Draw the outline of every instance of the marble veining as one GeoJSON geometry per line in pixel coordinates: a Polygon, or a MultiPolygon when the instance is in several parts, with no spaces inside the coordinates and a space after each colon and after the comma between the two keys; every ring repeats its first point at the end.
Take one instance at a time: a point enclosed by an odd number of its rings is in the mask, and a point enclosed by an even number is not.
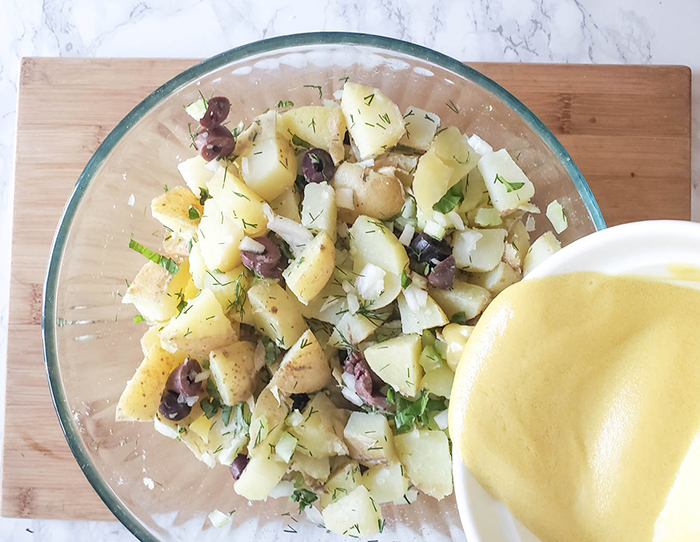
{"type": "MultiPolygon", "coordinates": [[[[16,117],[16,97],[21,56],[174,57],[196,58],[209,56],[258,39],[297,32],[325,30],[352,31],[380,34],[418,43],[463,60],[480,61],[663,64],[684,64],[693,68],[693,218],[699,219],[697,184],[700,180],[700,57],[696,54],[700,47],[700,2],[693,0],[445,0],[324,0],[235,0],[122,0],[116,3],[93,0],[0,0],[0,186],[0,374],[4,373],[5,362],[13,183],[13,153],[16,117]]],[[[117,523],[0,519],[0,542],[31,541],[43,542],[124,541],[134,539],[117,523]]],[[[0,404],[4,404],[4,388],[0,384],[0,404]]]]}

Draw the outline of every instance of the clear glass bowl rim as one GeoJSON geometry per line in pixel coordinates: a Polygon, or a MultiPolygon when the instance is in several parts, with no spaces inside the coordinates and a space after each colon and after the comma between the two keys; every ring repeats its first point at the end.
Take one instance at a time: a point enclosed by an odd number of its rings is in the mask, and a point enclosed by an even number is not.
{"type": "Polygon", "coordinates": [[[87,187],[109,153],[127,132],[152,109],[176,90],[211,71],[249,56],[289,48],[318,45],[353,45],[373,47],[412,56],[433,63],[475,83],[493,94],[518,114],[543,140],[559,161],[572,180],[586,207],[597,231],[606,227],[601,211],[584,177],[568,153],[554,135],[534,113],[508,91],[481,73],[457,60],[425,47],[389,37],[359,33],[335,32],[313,32],[269,38],[235,48],[212,57],[186,70],[164,84],[148,96],[124,117],[108,135],[90,159],[79,177],[62,215],[51,248],[44,289],[42,317],[43,348],[48,380],[53,402],[65,437],[81,469],[94,489],[109,509],[130,532],[143,542],[159,542],[121,502],[101,477],[84,447],[73,423],[60,376],[56,338],[56,301],[59,272],[68,234],[77,210],[87,187]]]}

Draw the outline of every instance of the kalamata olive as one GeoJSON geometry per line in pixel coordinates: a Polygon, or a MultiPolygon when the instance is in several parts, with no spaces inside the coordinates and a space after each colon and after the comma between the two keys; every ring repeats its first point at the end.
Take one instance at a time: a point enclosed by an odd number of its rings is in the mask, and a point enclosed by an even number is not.
{"type": "Polygon", "coordinates": [[[332,179],[336,169],[332,159],[328,152],[322,149],[316,148],[312,148],[305,153],[302,159],[302,172],[306,180],[311,183],[318,183],[326,181],[328,182],[332,179]]]}
{"type": "Polygon", "coordinates": [[[198,361],[192,358],[187,358],[184,362],[174,369],[170,374],[166,383],[165,389],[184,395],[186,397],[191,397],[198,396],[203,393],[203,383],[195,381],[198,374],[202,372],[202,368],[198,361]]]}
{"type": "Polygon", "coordinates": [[[350,145],[350,136],[348,131],[346,130],[344,137],[343,144],[346,145],[350,145]]]}
{"type": "Polygon", "coordinates": [[[225,126],[219,125],[209,129],[205,129],[199,132],[195,138],[194,143],[203,158],[208,162],[217,158],[225,158],[232,154],[235,148],[235,139],[232,133],[225,126]]]}
{"type": "Polygon", "coordinates": [[[287,261],[283,258],[279,247],[273,240],[268,237],[257,237],[254,240],[263,245],[266,250],[262,253],[257,253],[249,251],[241,251],[241,260],[244,266],[253,271],[258,275],[262,277],[280,279],[282,278],[282,272],[286,267],[287,261]]]}
{"type": "Polygon", "coordinates": [[[213,97],[208,102],[208,108],[204,115],[200,121],[200,125],[206,129],[210,129],[223,123],[227,117],[230,111],[230,101],[225,97],[213,97]]]}
{"type": "Polygon", "coordinates": [[[239,454],[234,460],[230,466],[230,471],[232,476],[234,480],[238,480],[249,462],[249,457],[243,454],[239,454]]]}
{"type": "Polygon", "coordinates": [[[386,399],[378,390],[383,384],[382,380],[371,370],[368,363],[361,353],[353,351],[345,361],[344,367],[344,371],[351,374],[355,377],[355,392],[364,402],[371,406],[385,410],[390,407],[386,399]]]}
{"type": "Polygon", "coordinates": [[[184,396],[174,391],[166,389],[161,396],[161,400],[158,411],[166,418],[171,421],[178,421],[183,419],[191,412],[191,408],[185,400],[184,396]]]}
{"type": "Polygon", "coordinates": [[[292,408],[293,410],[302,411],[310,400],[309,394],[304,393],[294,394],[289,395],[293,401],[292,408]]]}
{"type": "Polygon", "coordinates": [[[451,289],[454,283],[456,272],[456,264],[454,256],[451,255],[439,263],[431,270],[427,278],[428,282],[432,285],[440,289],[445,290],[451,289]]]}
{"type": "Polygon", "coordinates": [[[437,239],[420,231],[414,235],[408,248],[409,256],[422,263],[427,263],[435,265],[448,257],[452,254],[452,250],[450,246],[446,241],[437,239]]]}

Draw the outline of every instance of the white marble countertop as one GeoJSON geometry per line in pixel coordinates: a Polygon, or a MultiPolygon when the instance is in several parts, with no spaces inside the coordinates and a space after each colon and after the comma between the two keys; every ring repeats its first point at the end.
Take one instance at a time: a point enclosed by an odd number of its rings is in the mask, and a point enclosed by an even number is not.
{"type": "MultiPolygon", "coordinates": [[[[356,31],[386,35],[425,45],[462,60],[483,61],[661,64],[683,64],[693,68],[693,216],[696,221],[700,214],[696,190],[700,177],[700,74],[700,2],[687,0],[382,0],[370,3],[359,0],[240,0],[234,1],[124,0],[115,3],[92,0],[2,0],[0,23],[0,374],[4,374],[7,328],[7,315],[13,187],[13,168],[19,59],[24,56],[167,57],[205,58],[241,44],[276,35],[321,30],[356,31]]],[[[0,519],[0,542],[30,540],[39,542],[126,541],[134,538],[118,523],[0,519]]],[[[0,405],[4,404],[4,387],[0,378],[0,405]]]]}

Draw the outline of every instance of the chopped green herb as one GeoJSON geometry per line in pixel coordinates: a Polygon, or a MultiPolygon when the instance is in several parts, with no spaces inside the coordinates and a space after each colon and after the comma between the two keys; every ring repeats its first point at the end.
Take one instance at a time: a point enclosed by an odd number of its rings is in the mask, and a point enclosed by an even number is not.
{"type": "Polygon", "coordinates": [[[322,87],[319,85],[304,85],[304,88],[314,88],[318,90],[319,94],[319,99],[322,99],[323,94],[322,87]]]}
{"type": "Polygon", "coordinates": [[[443,197],[438,202],[433,205],[433,210],[445,214],[450,212],[464,200],[464,194],[465,180],[463,179],[451,187],[443,197]]]}
{"type": "Polygon", "coordinates": [[[343,83],[347,83],[349,79],[349,77],[345,76],[347,77],[339,78],[339,81],[342,81],[343,83]]]}
{"type": "Polygon", "coordinates": [[[407,275],[405,270],[403,270],[401,276],[401,285],[402,289],[406,289],[410,286],[412,282],[411,278],[407,275]]]}
{"type": "Polygon", "coordinates": [[[449,102],[446,102],[447,107],[453,111],[455,113],[459,113],[459,110],[456,104],[451,100],[447,101],[449,102]]]}
{"type": "Polygon", "coordinates": [[[261,340],[263,344],[265,351],[265,360],[267,365],[274,363],[277,357],[279,350],[277,346],[273,340],[268,337],[263,336],[261,340]]]}
{"type": "Polygon", "coordinates": [[[222,420],[225,426],[228,426],[230,422],[231,416],[233,409],[233,407],[229,405],[224,405],[222,408],[222,420]]]}
{"type": "Polygon", "coordinates": [[[231,132],[234,138],[237,138],[243,131],[245,126],[243,121],[240,121],[239,123],[231,132]]]}
{"type": "Polygon", "coordinates": [[[143,316],[141,315],[136,315],[135,317],[134,315],[133,322],[135,323],[139,323],[144,321],[145,320],[143,316]]]}
{"type": "Polygon", "coordinates": [[[311,506],[319,497],[313,492],[309,490],[302,488],[294,490],[290,498],[293,502],[297,502],[299,506],[299,514],[306,508],[311,506]]]}
{"type": "Polygon", "coordinates": [[[292,142],[294,146],[299,147],[303,147],[309,149],[313,147],[310,143],[293,133],[288,128],[288,132],[292,135],[292,142]]]}
{"type": "Polygon", "coordinates": [[[287,100],[286,101],[280,100],[277,104],[276,108],[280,108],[293,107],[294,105],[295,104],[291,101],[287,100]]]}
{"type": "Polygon", "coordinates": [[[190,206],[188,211],[189,219],[192,220],[198,220],[200,217],[200,213],[197,208],[193,207],[195,206],[190,206]]]}
{"type": "Polygon", "coordinates": [[[145,247],[138,242],[134,241],[132,236],[129,242],[129,248],[138,252],[153,262],[163,267],[174,276],[179,270],[178,265],[171,259],[163,256],[145,247]]]}
{"type": "Polygon", "coordinates": [[[464,311],[460,311],[455,313],[451,316],[450,321],[452,323],[458,324],[465,325],[467,321],[466,315],[464,311]]]}
{"type": "Polygon", "coordinates": [[[211,196],[207,188],[199,187],[200,192],[200,196],[199,200],[201,205],[204,205],[205,201],[211,198],[211,196]]]}
{"type": "Polygon", "coordinates": [[[499,182],[506,186],[507,193],[509,193],[519,189],[523,187],[525,183],[523,182],[512,182],[514,183],[509,182],[504,178],[498,174],[496,174],[494,182],[499,182]]]}
{"type": "Polygon", "coordinates": [[[365,104],[368,106],[370,106],[375,96],[375,94],[373,93],[369,95],[364,97],[365,104]]]}

